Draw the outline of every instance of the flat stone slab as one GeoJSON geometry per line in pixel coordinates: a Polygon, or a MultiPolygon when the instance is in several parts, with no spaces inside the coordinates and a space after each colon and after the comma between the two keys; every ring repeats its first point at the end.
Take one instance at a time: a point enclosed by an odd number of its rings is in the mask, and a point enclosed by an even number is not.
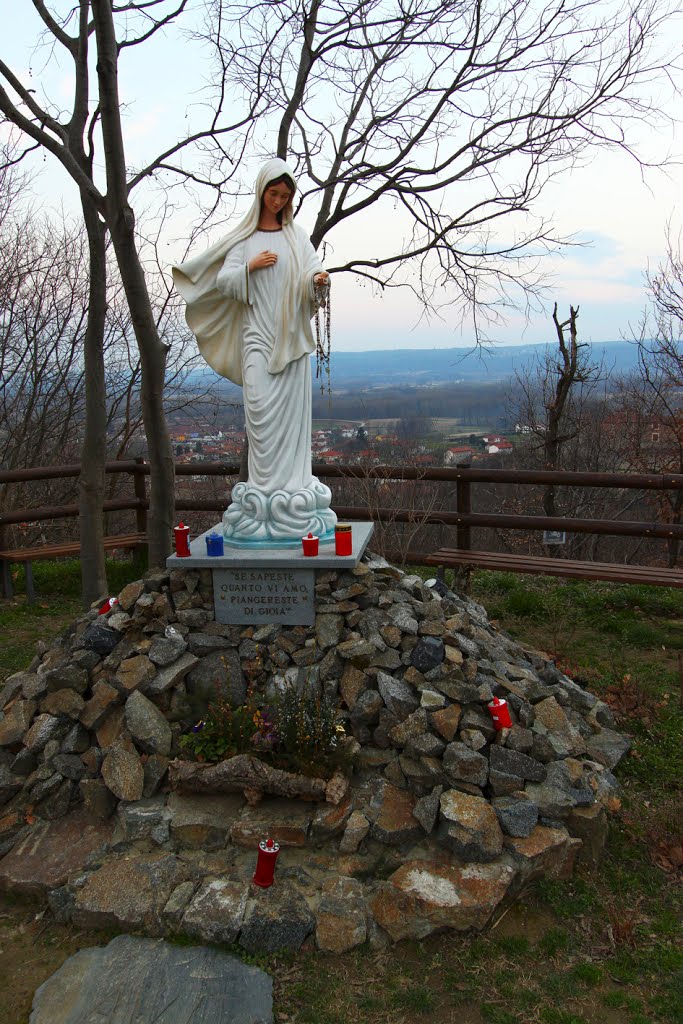
{"type": "Polygon", "coordinates": [[[334,569],[353,568],[358,564],[373,533],[374,525],[370,522],[353,522],[352,527],[352,554],[348,556],[336,556],[334,539],[320,544],[318,557],[307,557],[303,555],[301,542],[297,541],[296,545],[278,547],[232,546],[225,544],[223,556],[207,556],[205,538],[208,533],[222,532],[221,523],[190,542],[191,555],[183,558],[173,554],[166,559],[167,569],[212,568],[232,568],[239,569],[252,568],[263,569],[269,567],[283,569],[334,569]]]}
{"type": "Polygon", "coordinates": [[[70,876],[80,872],[90,857],[105,849],[110,842],[114,827],[113,823],[95,822],[80,814],[75,814],[49,823],[40,823],[0,861],[0,889],[16,892],[28,896],[41,896],[51,890],[64,884],[70,876]]]}
{"type": "Polygon", "coordinates": [[[76,892],[72,916],[73,923],[79,927],[96,929],[101,928],[143,928],[155,935],[162,931],[160,915],[172,892],[179,884],[187,879],[187,868],[173,854],[157,851],[135,855],[126,854],[107,858],[76,892]]]}
{"type": "Polygon", "coordinates": [[[179,1024],[190,1021],[195,1024],[272,1024],[272,980],[265,972],[217,950],[198,947],[180,947],[163,941],[117,935],[107,946],[85,949],[74,955],[38,989],[34,998],[29,1024],[152,1024],[179,1024]]]}

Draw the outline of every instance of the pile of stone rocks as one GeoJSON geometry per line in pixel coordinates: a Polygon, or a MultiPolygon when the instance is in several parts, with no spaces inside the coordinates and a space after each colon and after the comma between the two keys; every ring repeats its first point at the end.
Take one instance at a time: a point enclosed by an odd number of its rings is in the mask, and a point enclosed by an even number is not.
{"type": "Polygon", "coordinates": [[[57,645],[41,648],[28,669],[9,678],[0,694],[0,852],[0,884],[26,888],[26,844],[40,827],[77,809],[94,838],[77,865],[62,866],[37,888],[54,892],[53,905],[79,923],[145,927],[156,933],[180,927],[189,934],[265,949],[300,942],[314,929],[319,948],[340,950],[381,931],[396,939],[445,927],[482,927],[502,898],[511,896],[530,876],[567,874],[577,854],[595,863],[606,834],[605,808],[617,790],[612,770],[628,749],[629,741],[615,730],[610,708],[572,681],[542,654],[523,649],[489,623],[483,608],[448,591],[441,594],[375,556],[369,555],[352,571],[317,573],[315,626],[245,628],[216,623],[209,570],[155,572],[126,587],[108,615],[94,610],[77,621],[57,645]],[[237,796],[199,797],[168,793],[168,765],[179,753],[179,739],[215,695],[240,705],[249,688],[267,704],[285,686],[338,700],[354,770],[350,792],[340,804],[314,806],[266,799],[255,808],[237,796]],[[296,892],[267,897],[248,888],[256,843],[267,832],[299,853],[289,864],[296,892]],[[495,694],[508,700],[513,726],[497,733],[487,706],[495,694]],[[129,910],[105,909],[122,888],[131,893],[129,910]],[[302,918],[288,940],[274,925],[302,918]],[[136,873],[146,884],[124,884],[121,872],[136,873]],[[342,918],[349,924],[340,940],[330,938],[342,918]],[[99,855],[108,848],[106,882],[99,855]]]}

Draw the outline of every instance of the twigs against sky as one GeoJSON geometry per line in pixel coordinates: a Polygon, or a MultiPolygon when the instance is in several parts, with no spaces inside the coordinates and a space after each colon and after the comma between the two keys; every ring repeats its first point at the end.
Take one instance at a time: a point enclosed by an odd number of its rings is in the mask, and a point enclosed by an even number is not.
{"type": "Polygon", "coordinates": [[[91,601],[106,590],[101,524],[106,438],[106,402],[103,353],[108,281],[105,245],[107,233],[111,239],[140,355],[142,408],[151,469],[149,548],[151,564],[162,564],[169,550],[174,514],[174,465],[163,405],[167,362],[167,345],[160,335],[147,283],[131,193],[142,182],[161,174],[167,191],[175,181],[209,185],[219,193],[240,162],[259,103],[259,93],[252,94],[239,113],[226,96],[221,53],[216,51],[219,71],[204,125],[177,136],[173,128],[167,145],[141,168],[129,168],[119,86],[120,58],[133,47],[144,47],[187,14],[188,0],[147,0],[112,5],[108,0],[80,0],[76,5],[63,3],[49,7],[41,0],[32,0],[37,47],[41,41],[45,55],[40,82],[16,72],[3,56],[0,60],[0,113],[24,135],[27,151],[36,145],[59,161],[78,189],[90,251],[90,289],[85,347],[86,382],[86,426],[81,457],[81,544],[85,601],[91,601]],[[50,76],[50,70],[60,69],[66,56],[71,100],[69,111],[63,110],[63,76],[50,76]]]}
{"type": "Polygon", "coordinates": [[[535,215],[537,201],[549,180],[586,160],[596,147],[619,147],[645,166],[632,130],[668,119],[657,107],[663,83],[675,90],[676,69],[665,52],[666,27],[679,7],[675,0],[638,0],[626,7],[607,0],[509,0],[505,2],[444,0],[324,0],[247,3],[212,0],[213,19],[231,88],[245,96],[262,89],[269,103],[260,127],[261,138],[276,139],[278,155],[293,163],[304,180],[301,202],[314,219],[313,244],[332,240],[345,222],[367,226],[373,208],[383,210],[389,223],[384,244],[379,231],[365,231],[354,255],[329,268],[333,272],[350,271],[378,286],[409,286],[431,310],[449,301],[463,313],[477,313],[480,330],[506,306],[533,295],[541,279],[540,257],[563,244],[551,225],[535,215]]]}

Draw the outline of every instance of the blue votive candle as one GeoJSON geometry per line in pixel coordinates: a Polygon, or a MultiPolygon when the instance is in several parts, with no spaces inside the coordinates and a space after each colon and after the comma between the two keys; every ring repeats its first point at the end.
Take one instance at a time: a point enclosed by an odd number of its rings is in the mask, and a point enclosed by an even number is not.
{"type": "Polygon", "coordinates": [[[216,532],[206,535],[207,556],[224,556],[224,539],[222,535],[216,532]]]}

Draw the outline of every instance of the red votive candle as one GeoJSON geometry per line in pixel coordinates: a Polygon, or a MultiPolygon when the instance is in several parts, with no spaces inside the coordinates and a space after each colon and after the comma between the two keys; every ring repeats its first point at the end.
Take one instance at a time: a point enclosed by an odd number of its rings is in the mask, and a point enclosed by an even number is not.
{"type": "Polygon", "coordinates": [[[496,731],[502,731],[500,730],[512,727],[512,722],[508,707],[507,700],[494,697],[492,701],[487,705],[490,714],[496,731]]]}
{"type": "Polygon", "coordinates": [[[352,553],[352,529],[351,524],[337,523],[335,527],[335,554],[338,556],[350,556],[352,553]]]}
{"type": "Polygon", "coordinates": [[[319,549],[319,538],[310,533],[302,539],[303,552],[304,556],[317,556],[319,549]]]}
{"type": "Polygon", "coordinates": [[[176,555],[180,557],[186,557],[190,556],[189,528],[181,522],[178,526],[174,528],[176,555]]]}
{"type": "Polygon", "coordinates": [[[274,878],[275,863],[279,852],[279,844],[270,839],[259,842],[257,862],[256,870],[252,878],[252,883],[264,888],[269,887],[273,884],[274,878]]]}

